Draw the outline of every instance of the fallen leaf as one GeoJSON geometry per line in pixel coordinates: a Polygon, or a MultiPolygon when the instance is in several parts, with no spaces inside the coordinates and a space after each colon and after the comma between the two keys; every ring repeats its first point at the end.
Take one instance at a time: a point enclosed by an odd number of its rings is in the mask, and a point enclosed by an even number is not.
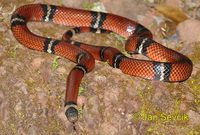
{"type": "Polygon", "coordinates": [[[183,11],[182,11],[178,8],[172,6],[166,5],[159,5],[155,7],[155,9],[166,17],[172,20],[178,24],[178,23],[182,22],[187,19],[187,17],[184,13],[183,11]]]}

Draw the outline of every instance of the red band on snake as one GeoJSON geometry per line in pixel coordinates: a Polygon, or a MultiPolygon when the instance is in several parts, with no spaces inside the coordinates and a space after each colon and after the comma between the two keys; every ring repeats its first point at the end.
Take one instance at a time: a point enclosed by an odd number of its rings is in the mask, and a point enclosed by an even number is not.
{"type": "Polygon", "coordinates": [[[82,10],[51,5],[37,4],[30,5],[26,5],[19,8],[13,13],[11,20],[11,29],[16,39],[25,46],[31,49],[61,56],[66,58],[78,64],[71,70],[68,76],[66,86],[66,94],[65,99],[66,115],[70,122],[75,122],[78,117],[78,112],[76,108],[77,102],[78,90],[81,80],[85,73],[90,72],[93,68],[95,64],[95,60],[108,61],[109,65],[115,68],[119,68],[123,73],[142,78],[170,82],[180,82],[189,78],[191,74],[193,65],[191,61],[185,56],[175,51],[165,47],[153,40],[151,32],[143,26],[136,22],[123,17],[112,14],[106,13],[82,10]],[[100,46],[94,46],[72,41],[70,39],[75,33],[86,32],[88,31],[93,32],[114,32],[126,38],[127,42],[125,46],[126,51],[131,54],[143,54],[152,60],[141,60],[129,58],[124,55],[118,50],[112,47],[100,46]],[[31,21],[44,22],[48,22],[77,27],[66,32],[62,40],[53,39],[39,36],[34,34],[27,28],[26,24],[31,21]]]}

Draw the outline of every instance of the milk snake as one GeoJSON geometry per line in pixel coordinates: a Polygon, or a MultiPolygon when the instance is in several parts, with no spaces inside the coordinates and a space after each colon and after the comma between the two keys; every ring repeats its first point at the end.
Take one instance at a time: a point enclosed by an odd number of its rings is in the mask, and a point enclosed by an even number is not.
{"type": "Polygon", "coordinates": [[[106,61],[108,62],[110,66],[120,69],[123,73],[142,78],[170,82],[180,82],[189,78],[192,71],[192,63],[189,58],[175,51],[165,47],[153,40],[151,32],[146,28],[136,22],[120,16],[108,13],[89,11],[64,7],[52,5],[38,4],[29,4],[16,9],[11,18],[11,29],[16,39],[25,46],[31,49],[61,56],[77,64],[69,73],[66,83],[66,88],[65,103],[66,111],[65,113],[69,121],[74,123],[78,118],[77,104],[78,88],[85,73],[89,72],[94,68],[95,60],[106,61]],[[103,46],[94,46],[81,43],[70,40],[70,39],[74,34],[82,32],[89,32],[114,32],[122,36],[127,39],[125,46],[125,50],[130,54],[141,54],[151,59],[153,61],[147,60],[140,60],[127,57],[115,48],[103,46]],[[28,30],[26,23],[31,21],[44,22],[50,22],[55,24],[59,24],[76,27],[66,32],[61,40],[38,36],[28,30]]]}

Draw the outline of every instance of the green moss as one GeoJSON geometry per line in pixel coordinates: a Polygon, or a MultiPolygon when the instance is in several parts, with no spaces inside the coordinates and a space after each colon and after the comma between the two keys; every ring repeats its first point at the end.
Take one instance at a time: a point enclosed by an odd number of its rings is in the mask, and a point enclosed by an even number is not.
{"type": "Polygon", "coordinates": [[[192,129],[187,133],[185,134],[188,135],[199,135],[200,134],[199,130],[200,132],[200,128],[196,129],[192,129]]]}
{"type": "Polygon", "coordinates": [[[10,50],[8,52],[9,57],[16,58],[17,54],[17,49],[19,48],[19,44],[15,44],[15,46],[10,50]]]}
{"type": "Polygon", "coordinates": [[[198,63],[199,63],[200,59],[200,52],[199,54],[200,50],[200,42],[195,42],[197,43],[194,43],[192,50],[193,53],[191,57],[190,55],[191,61],[192,59],[193,64],[198,63]]]}
{"type": "Polygon", "coordinates": [[[141,85],[145,85],[145,86],[142,90],[138,90],[138,94],[141,99],[142,104],[141,109],[139,112],[133,115],[133,119],[135,117],[141,117],[138,119],[143,119],[143,116],[146,116],[146,114],[152,114],[152,111],[153,113],[155,109],[153,108],[149,101],[147,97],[150,97],[152,93],[153,88],[152,85],[148,84],[150,85],[142,83],[141,84],[141,85]]]}
{"type": "Polygon", "coordinates": [[[12,133],[16,134],[17,130],[16,124],[15,123],[11,123],[10,126],[10,130],[11,128],[12,133]]]}
{"type": "Polygon", "coordinates": [[[78,96],[79,96],[85,93],[86,89],[84,87],[80,86],[79,87],[78,96]]]}
{"type": "Polygon", "coordinates": [[[200,80],[200,71],[199,71],[187,81],[190,88],[192,92],[193,93],[195,94],[193,95],[199,95],[200,93],[200,82],[199,84],[200,80]]]}
{"type": "MultiPolygon", "coordinates": [[[[57,34],[58,28],[57,27],[49,26],[45,27],[47,28],[41,27],[43,28],[38,28],[38,29],[41,33],[43,36],[48,37],[55,37],[56,32],[57,34]],[[56,28],[57,28],[57,29],[56,30],[56,28]]],[[[49,23],[49,25],[50,25],[50,24],[49,23]]]]}
{"type": "Polygon", "coordinates": [[[35,81],[29,80],[25,80],[25,83],[29,89],[34,87],[35,83],[35,81]]]}
{"type": "Polygon", "coordinates": [[[123,42],[125,41],[125,38],[116,33],[112,32],[111,31],[111,35],[117,39],[118,41],[123,42]]]}
{"type": "Polygon", "coordinates": [[[174,108],[173,113],[175,114],[179,114],[180,112],[180,108],[181,100],[177,99],[174,101],[174,108]]]}
{"type": "Polygon", "coordinates": [[[60,127],[60,124],[56,119],[54,116],[53,118],[49,118],[48,120],[48,124],[46,126],[46,130],[49,132],[55,133],[59,133],[60,129],[59,125],[60,127]]]}
{"type": "Polygon", "coordinates": [[[159,128],[157,124],[156,126],[154,125],[150,126],[149,126],[146,131],[146,134],[158,135],[162,135],[162,133],[158,131],[158,127],[159,128]]]}
{"type": "Polygon", "coordinates": [[[115,44],[113,45],[112,46],[112,47],[117,48],[124,53],[125,53],[124,47],[125,39],[125,38],[113,32],[110,33],[110,34],[114,39],[112,44],[115,44]]]}
{"type": "Polygon", "coordinates": [[[81,107],[78,108],[78,114],[80,120],[83,116],[83,108],[81,107]]]}
{"type": "Polygon", "coordinates": [[[83,2],[81,5],[82,8],[87,10],[91,10],[94,6],[94,4],[89,2],[83,2]]]}
{"type": "Polygon", "coordinates": [[[60,57],[59,56],[57,56],[55,57],[54,58],[52,63],[52,67],[51,65],[53,71],[55,71],[58,67],[59,66],[58,61],[60,57]]]}
{"type": "Polygon", "coordinates": [[[153,89],[152,84],[151,86],[150,82],[146,81],[145,82],[141,82],[140,86],[144,89],[139,89],[138,92],[139,95],[143,101],[147,101],[146,97],[147,97],[151,96],[153,89]]]}

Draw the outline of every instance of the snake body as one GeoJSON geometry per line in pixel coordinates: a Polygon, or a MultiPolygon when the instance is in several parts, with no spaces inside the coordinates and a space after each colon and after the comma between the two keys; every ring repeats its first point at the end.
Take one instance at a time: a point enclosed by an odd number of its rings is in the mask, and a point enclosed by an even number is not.
{"type": "Polygon", "coordinates": [[[75,122],[78,117],[77,104],[78,88],[85,73],[89,72],[94,68],[95,60],[106,61],[108,62],[110,66],[120,69],[123,73],[147,79],[170,82],[180,82],[189,78],[191,74],[193,65],[190,59],[184,55],[165,47],[152,39],[152,34],[148,29],[134,21],[114,14],[76,9],[52,5],[38,4],[31,4],[29,5],[25,5],[16,9],[11,18],[11,29],[15,37],[20,43],[29,48],[35,50],[57,55],[64,57],[77,64],[70,72],[67,79],[66,86],[65,104],[66,110],[65,114],[70,122],[75,122]],[[152,60],[141,60],[129,58],[124,55],[118,50],[112,47],[100,46],[94,46],[72,41],[70,39],[74,34],[87,31],[94,32],[114,32],[128,39],[125,46],[125,50],[130,54],[142,54],[152,60]],[[75,27],[65,33],[62,40],[44,37],[36,35],[29,30],[26,24],[31,21],[42,22],[47,22],[75,27]]]}

